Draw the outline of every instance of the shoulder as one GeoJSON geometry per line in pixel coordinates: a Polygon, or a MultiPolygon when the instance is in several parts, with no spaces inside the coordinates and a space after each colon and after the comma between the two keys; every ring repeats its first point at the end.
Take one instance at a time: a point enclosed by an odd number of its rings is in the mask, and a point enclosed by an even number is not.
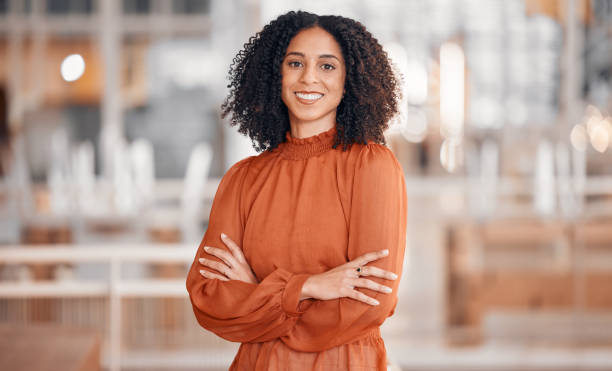
{"type": "Polygon", "coordinates": [[[266,150],[260,154],[249,156],[237,162],[226,172],[221,181],[222,183],[227,182],[234,182],[238,181],[243,182],[248,178],[247,182],[252,182],[254,177],[261,172],[262,168],[273,162],[278,155],[278,153],[266,150]]]}
{"type": "Polygon", "coordinates": [[[256,156],[249,156],[245,158],[241,160],[240,160],[233,165],[229,169],[224,176],[224,178],[229,175],[233,175],[237,173],[243,172],[247,170],[250,164],[256,156]]]}
{"type": "Polygon", "coordinates": [[[354,199],[363,201],[365,197],[370,200],[378,200],[375,202],[382,202],[382,200],[397,200],[398,197],[405,197],[405,176],[402,168],[392,151],[387,147],[383,145],[375,143],[369,143],[365,145],[359,145],[354,148],[354,157],[352,185],[352,193],[354,199]]]}
{"type": "Polygon", "coordinates": [[[224,188],[231,187],[240,186],[244,180],[247,174],[250,164],[256,156],[249,156],[237,162],[229,168],[223,176],[219,185],[219,188],[224,188]]]}
{"type": "Polygon", "coordinates": [[[376,143],[370,143],[363,145],[364,144],[353,145],[352,151],[355,151],[354,155],[355,161],[355,171],[362,173],[372,173],[373,176],[380,173],[387,174],[390,172],[403,174],[403,171],[397,159],[391,150],[384,145],[376,143]]]}

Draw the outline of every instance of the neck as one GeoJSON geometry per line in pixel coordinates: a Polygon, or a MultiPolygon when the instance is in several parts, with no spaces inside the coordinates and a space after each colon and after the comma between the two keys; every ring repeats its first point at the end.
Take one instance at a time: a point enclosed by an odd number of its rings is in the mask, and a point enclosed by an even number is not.
{"type": "Polygon", "coordinates": [[[303,121],[296,118],[290,115],[290,121],[291,133],[292,137],[297,138],[305,138],[317,135],[326,131],[327,131],[336,126],[335,117],[335,111],[333,117],[331,116],[325,117],[319,120],[313,121],[303,121]]]}

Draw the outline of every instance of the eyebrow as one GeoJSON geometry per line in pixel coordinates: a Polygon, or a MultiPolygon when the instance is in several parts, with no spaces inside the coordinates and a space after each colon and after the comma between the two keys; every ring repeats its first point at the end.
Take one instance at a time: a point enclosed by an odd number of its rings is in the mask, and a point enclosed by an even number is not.
{"type": "MultiPolygon", "coordinates": [[[[333,58],[339,61],[340,63],[340,59],[334,55],[332,54],[322,54],[318,56],[320,57],[318,58],[333,58]]],[[[300,57],[305,57],[305,55],[303,53],[299,52],[288,52],[286,56],[293,55],[302,56],[300,57]]]]}

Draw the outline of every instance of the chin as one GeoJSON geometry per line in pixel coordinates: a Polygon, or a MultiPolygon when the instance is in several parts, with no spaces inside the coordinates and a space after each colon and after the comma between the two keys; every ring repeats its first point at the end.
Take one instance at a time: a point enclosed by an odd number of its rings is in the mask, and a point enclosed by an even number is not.
{"type": "Polygon", "coordinates": [[[316,121],[322,118],[325,115],[305,115],[295,114],[292,116],[300,122],[304,122],[305,123],[309,122],[316,121]]]}
{"type": "Polygon", "coordinates": [[[290,115],[300,122],[306,123],[319,120],[330,114],[333,110],[334,109],[325,111],[318,110],[315,112],[310,112],[303,110],[296,110],[290,111],[290,115]]]}

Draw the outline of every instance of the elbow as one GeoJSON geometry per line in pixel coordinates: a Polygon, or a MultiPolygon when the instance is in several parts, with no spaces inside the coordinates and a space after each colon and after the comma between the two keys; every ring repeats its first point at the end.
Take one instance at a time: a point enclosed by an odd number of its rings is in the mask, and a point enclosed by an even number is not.
{"type": "Polygon", "coordinates": [[[205,297],[206,285],[206,280],[197,272],[190,271],[187,277],[186,282],[186,288],[195,313],[198,318],[198,311],[202,311],[206,307],[205,304],[207,301],[205,297]]]}
{"type": "Polygon", "coordinates": [[[373,323],[378,326],[382,325],[385,320],[393,314],[397,303],[397,297],[394,293],[384,295],[380,295],[376,298],[380,304],[372,308],[373,316],[372,315],[373,323]]]}
{"type": "Polygon", "coordinates": [[[188,277],[186,285],[195,318],[200,326],[205,329],[214,332],[215,326],[214,324],[215,320],[207,303],[211,300],[204,295],[203,294],[205,287],[205,280],[199,280],[188,277]]]}
{"type": "Polygon", "coordinates": [[[186,283],[186,289],[189,295],[191,296],[192,290],[194,285],[194,281],[191,274],[188,274],[186,280],[185,285],[186,283]]]}
{"type": "Polygon", "coordinates": [[[195,310],[196,307],[196,293],[201,290],[201,284],[198,284],[198,282],[197,278],[194,278],[192,274],[187,275],[186,284],[186,289],[189,296],[191,302],[194,307],[195,310]]]}

